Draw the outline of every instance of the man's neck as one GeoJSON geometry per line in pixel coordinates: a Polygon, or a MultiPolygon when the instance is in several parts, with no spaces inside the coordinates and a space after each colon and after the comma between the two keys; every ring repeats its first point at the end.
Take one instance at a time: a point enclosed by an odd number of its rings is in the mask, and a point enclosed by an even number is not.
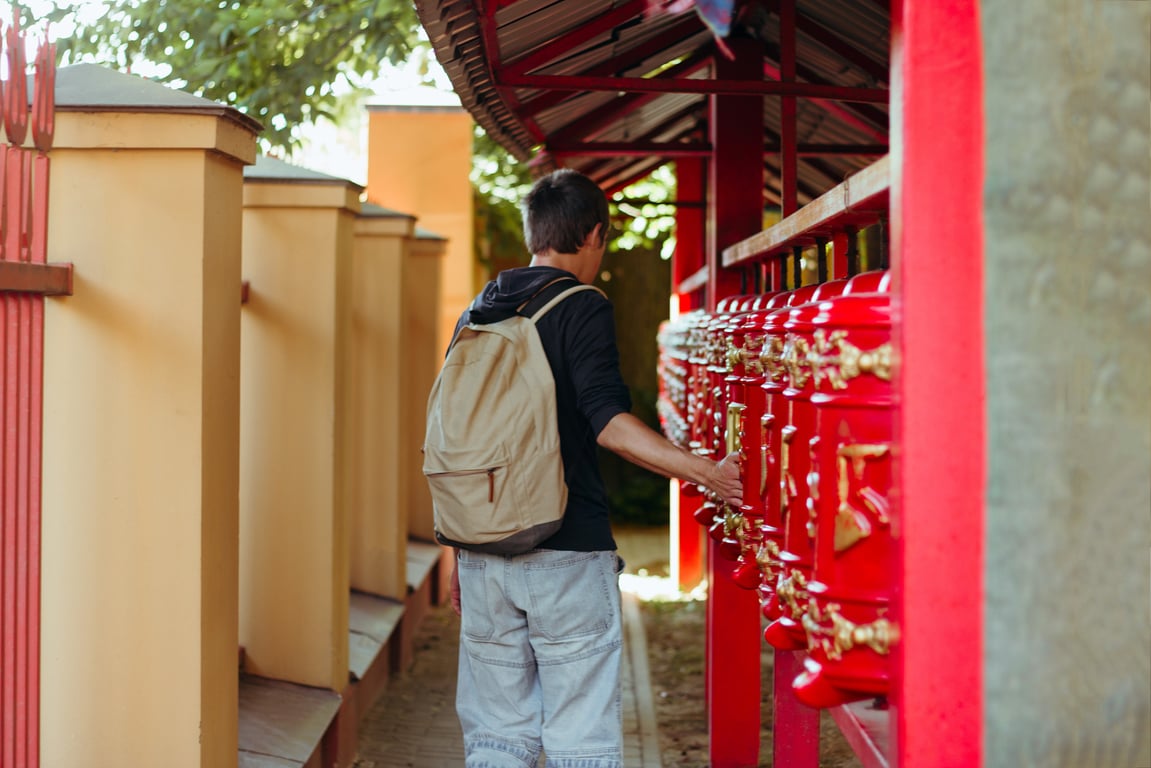
{"type": "Polygon", "coordinates": [[[578,254],[564,254],[556,253],[553,249],[539,254],[534,254],[529,266],[536,267],[548,267],[560,269],[578,275],[578,271],[581,261],[578,254]]]}

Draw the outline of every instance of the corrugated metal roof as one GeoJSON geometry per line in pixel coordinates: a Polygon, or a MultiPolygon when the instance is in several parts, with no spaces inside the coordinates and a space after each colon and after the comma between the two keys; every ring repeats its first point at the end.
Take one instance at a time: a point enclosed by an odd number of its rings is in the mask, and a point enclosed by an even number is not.
{"type": "MultiPolygon", "coordinates": [[[[554,163],[579,168],[608,188],[668,161],[656,146],[641,154],[572,154],[592,144],[610,142],[680,143],[698,147],[707,140],[707,96],[689,93],[559,90],[567,85],[534,77],[546,75],[591,78],[647,77],[682,62],[714,55],[715,43],[710,32],[693,12],[644,16],[648,4],[634,0],[416,0],[418,14],[465,108],[494,139],[523,161],[551,148],[556,156],[537,156],[536,165],[546,169],[554,163]]],[[[872,0],[796,0],[797,79],[801,82],[856,88],[885,88],[889,66],[890,19],[883,3],[872,0]]],[[[870,163],[887,142],[887,105],[799,98],[796,139],[805,149],[799,164],[799,199],[804,203],[870,163]]],[[[780,44],[779,0],[738,1],[733,33],[756,38],[763,44],[766,78],[778,69],[780,44]]],[[[780,132],[780,97],[764,96],[763,122],[766,144],[778,144],[780,132]]],[[[778,153],[765,153],[765,198],[779,200],[778,153]]],[[[710,78],[711,66],[703,66],[678,77],[710,78]]]]}

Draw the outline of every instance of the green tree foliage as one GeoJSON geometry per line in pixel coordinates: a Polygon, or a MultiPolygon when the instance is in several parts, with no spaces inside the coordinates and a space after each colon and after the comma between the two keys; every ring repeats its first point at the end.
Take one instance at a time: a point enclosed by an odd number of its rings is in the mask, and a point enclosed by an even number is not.
{"type": "MultiPolygon", "coordinates": [[[[402,63],[418,44],[418,24],[412,2],[404,0],[110,0],[107,12],[87,23],[80,23],[71,37],[58,41],[63,63],[90,56],[103,61],[114,55],[116,66],[126,70],[145,62],[163,65],[167,73],[157,78],[214,101],[231,104],[265,124],[264,138],[274,146],[290,148],[300,141],[294,127],[324,116],[334,120],[347,94],[379,74],[382,63],[402,63]]],[[[73,17],[73,3],[60,3],[48,18],[57,22],[73,17]]]]}
{"type": "Polygon", "coordinates": [[[523,242],[521,216],[519,204],[530,188],[533,180],[527,166],[519,162],[477,126],[473,143],[473,165],[471,175],[474,200],[474,243],[478,262],[493,274],[505,268],[526,265],[529,257],[523,242]]]}

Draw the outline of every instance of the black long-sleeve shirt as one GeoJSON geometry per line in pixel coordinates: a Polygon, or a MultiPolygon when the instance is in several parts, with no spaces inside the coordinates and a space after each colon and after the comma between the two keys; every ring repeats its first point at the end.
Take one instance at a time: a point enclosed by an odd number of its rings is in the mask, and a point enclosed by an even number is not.
{"type": "MultiPolygon", "coordinates": [[[[595,291],[579,291],[566,299],[537,321],[537,329],[556,384],[558,428],[569,499],[560,531],[540,544],[540,548],[573,551],[615,550],[616,546],[611,533],[606,492],[598,465],[595,439],[614,416],[631,410],[630,395],[620,373],[612,304],[595,291]]],[[[525,315],[576,283],[574,274],[551,267],[527,267],[505,270],[489,283],[463,314],[456,329],[465,322],[490,323],[512,316],[522,304],[532,300],[524,309],[525,315]],[[560,278],[570,278],[540,292],[541,288],[560,278]]]]}

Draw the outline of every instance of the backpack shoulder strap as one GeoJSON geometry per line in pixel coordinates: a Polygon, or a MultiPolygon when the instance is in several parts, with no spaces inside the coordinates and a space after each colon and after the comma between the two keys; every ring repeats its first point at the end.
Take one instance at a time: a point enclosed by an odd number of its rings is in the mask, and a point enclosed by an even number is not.
{"type": "Polygon", "coordinates": [[[566,298],[578,292],[588,290],[595,291],[606,299],[606,295],[597,287],[592,285],[579,283],[563,291],[549,301],[544,305],[529,316],[533,323],[537,323],[544,315],[566,298]]]}

